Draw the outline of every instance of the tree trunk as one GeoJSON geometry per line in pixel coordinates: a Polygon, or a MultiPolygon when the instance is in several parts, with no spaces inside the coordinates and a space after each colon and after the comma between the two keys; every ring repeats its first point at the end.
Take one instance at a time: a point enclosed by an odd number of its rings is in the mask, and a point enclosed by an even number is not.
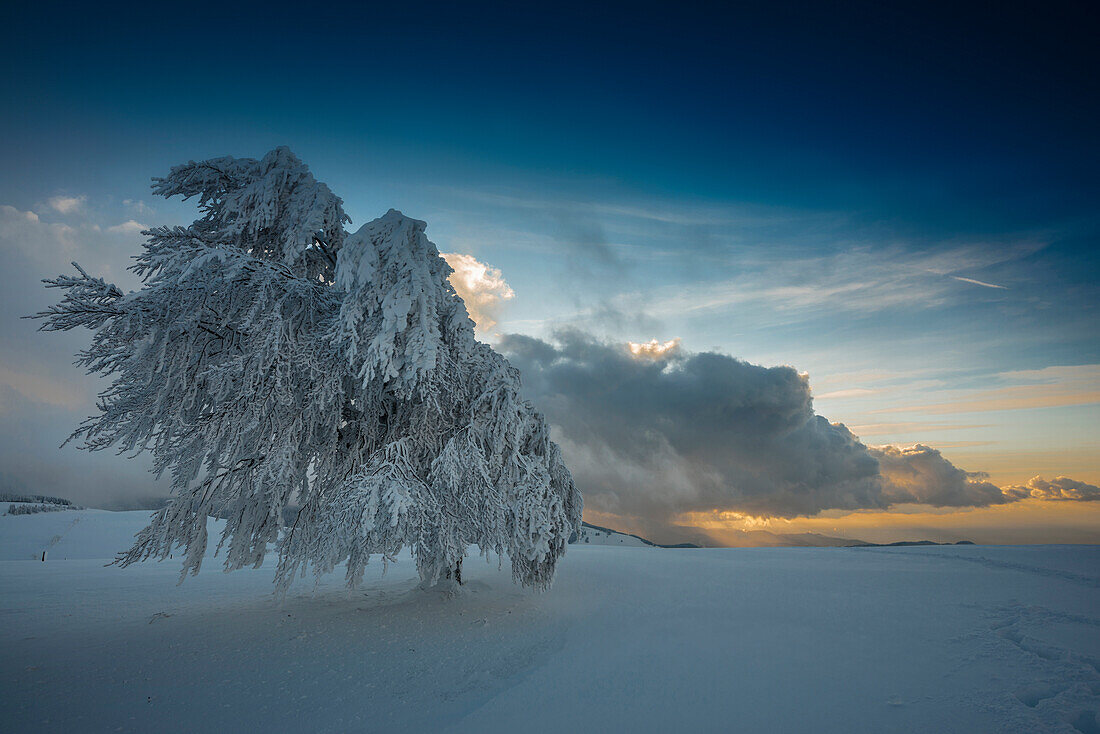
{"type": "Polygon", "coordinates": [[[449,580],[453,578],[458,585],[463,585],[461,573],[462,561],[460,558],[454,567],[448,569],[445,573],[445,579],[449,580]]]}

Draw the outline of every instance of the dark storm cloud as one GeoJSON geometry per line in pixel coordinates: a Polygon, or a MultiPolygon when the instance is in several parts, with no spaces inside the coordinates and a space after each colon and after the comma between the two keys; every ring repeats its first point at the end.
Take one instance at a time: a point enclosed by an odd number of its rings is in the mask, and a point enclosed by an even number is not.
{"type": "Polygon", "coordinates": [[[523,374],[525,389],[556,426],[565,456],[592,510],[657,520],[683,512],[722,509],[754,515],[786,517],[813,515],[825,510],[884,509],[897,503],[919,503],[940,506],[981,506],[1013,501],[981,476],[955,467],[934,449],[922,446],[905,449],[867,447],[844,426],[814,413],[808,378],[790,367],[761,367],[719,353],[686,353],[676,348],[657,354],[599,341],[588,334],[575,330],[558,333],[554,344],[522,335],[506,335],[500,345],[523,374]]]}

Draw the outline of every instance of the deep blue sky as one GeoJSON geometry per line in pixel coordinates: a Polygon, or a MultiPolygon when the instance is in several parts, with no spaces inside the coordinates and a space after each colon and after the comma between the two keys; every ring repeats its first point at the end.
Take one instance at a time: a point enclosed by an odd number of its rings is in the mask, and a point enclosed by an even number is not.
{"type": "Polygon", "coordinates": [[[1095,25],[1070,6],[1013,7],[1000,3],[895,6],[879,3],[761,4],[718,12],[677,4],[640,4],[602,9],[519,3],[479,11],[464,4],[365,4],[358,8],[297,2],[284,8],[152,3],[121,6],[46,2],[9,5],[4,15],[4,169],[32,175],[5,176],[4,197],[48,192],[63,174],[75,188],[143,179],[179,158],[229,152],[247,155],[266,140],[288,141],[317,168],[362,165],[404,169],[407,176],[473,177],[474,182],[526,174],[607,178],[648,192],[852,211],[902,222],[923,232],[1014,230],[1091,216],[1100,189],[1095,25]]]}
{"type": "MultiPolygon", "coordinates": [[[[227,154],[258,157],[276,145],[289,144],[343,199],[357,226],[394,206],[427,222],[440,250],[467,253],[499,268],[516,295],[496,317],[501,329],[546,337],[565,324],[617,340],[682,339],[685,350],[718,350],[762,364],[791,364],[810,373],[820,412],[856,427],[867,442],[936,443],[959,464],[1014,482],[1040,472],[1098,481],[1100,322],[1100,159],[1097,26],[1083,4],[763,3],[717,11],[680,3],[601,7],[514,3],[494,8],[403,3],[386,5],[90,4],[7,3],[0,24],[3,63],[0,156],[5,315],[0,377],[23,398],[64,406],[56,425],[71,425],[90,401],[58,397],[73,370],[25,324],[8,320],[49,300],[32,282],[78,257],[116,278],[139,242],[134,226],[190,221],[190,206],[149,199],[148,179],[183,161],[227,154]],[[81,202],[65,212],[50,202],[60,195],[81,202]],[[947,415],[939,406],[953,402],[971,406],[947,415]]],[[[5,435],[21,430],[10,409],[5,435]]]]}

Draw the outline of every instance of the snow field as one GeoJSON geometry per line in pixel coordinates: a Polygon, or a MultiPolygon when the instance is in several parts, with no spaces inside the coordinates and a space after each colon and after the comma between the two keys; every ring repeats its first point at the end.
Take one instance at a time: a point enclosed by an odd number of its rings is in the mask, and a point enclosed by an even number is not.
{"type": "Polygon", "coordinates": [[[297,583],[281,603],[272,597],[273,557],[262,569],[219,573],[217,559],[209,559],[201,574],[176,586],[180,560],[121,568],[103,566],[144,524],[148,513],[114,513],[86,510],[0,518],[0,731],[448,731],[465,732],[656,731],[837,732],[1093,732],[1100,701],[1100,550],[1092,546],[720,549],[672,550],[571,544],[549,593],[528,592],[512,584],[508,567],[469,558],[463,569],[469,583],[454,597],[419,589],[415,565],[405,555],[383,575],[381,564],[370,563],[363,587],[349,595],[337,575],[297,583]],[[29,560],[52,542],[47,562],[29,560]]]}

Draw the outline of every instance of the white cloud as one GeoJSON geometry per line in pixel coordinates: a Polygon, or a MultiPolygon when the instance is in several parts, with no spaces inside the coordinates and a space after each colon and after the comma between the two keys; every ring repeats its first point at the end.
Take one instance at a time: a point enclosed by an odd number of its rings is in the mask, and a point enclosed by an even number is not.
{"type": "Polygon", "coordinates": [[[106,231],[111,233],[122,234],[138,234],[149,227],[132,219],[114,226],[107,227],[106,231]]]}
{"type": "Polygon", "coordinates": [[[662,343],[655,339],[643,343],[627,342],[628,349],[632,356],[641,359],[643,358],[657,360],[673,356],[679,352],[681,339],[678,337],[662,343]]]}
{"type": "Polygon", "coordinates": [[[83,195],[77,196],[67,196],[59,195],[48,199],[47,203],[50,208],[64,215],[74,214],[83,209],[87,201],[87,197],[83,195]]]}
{"type": "Polygon", "coordinates": [[[450,281],[455,290],[464,301],[470,316],[474,321],[479,331],[486,332],[495,326],[499,310],[503,303],[514,298],[515,294],[511,287],[506,283],[500,270],[482,262],[469,255],[458,253],[440,253],[454,271],[450,277],[450,281]]]}

